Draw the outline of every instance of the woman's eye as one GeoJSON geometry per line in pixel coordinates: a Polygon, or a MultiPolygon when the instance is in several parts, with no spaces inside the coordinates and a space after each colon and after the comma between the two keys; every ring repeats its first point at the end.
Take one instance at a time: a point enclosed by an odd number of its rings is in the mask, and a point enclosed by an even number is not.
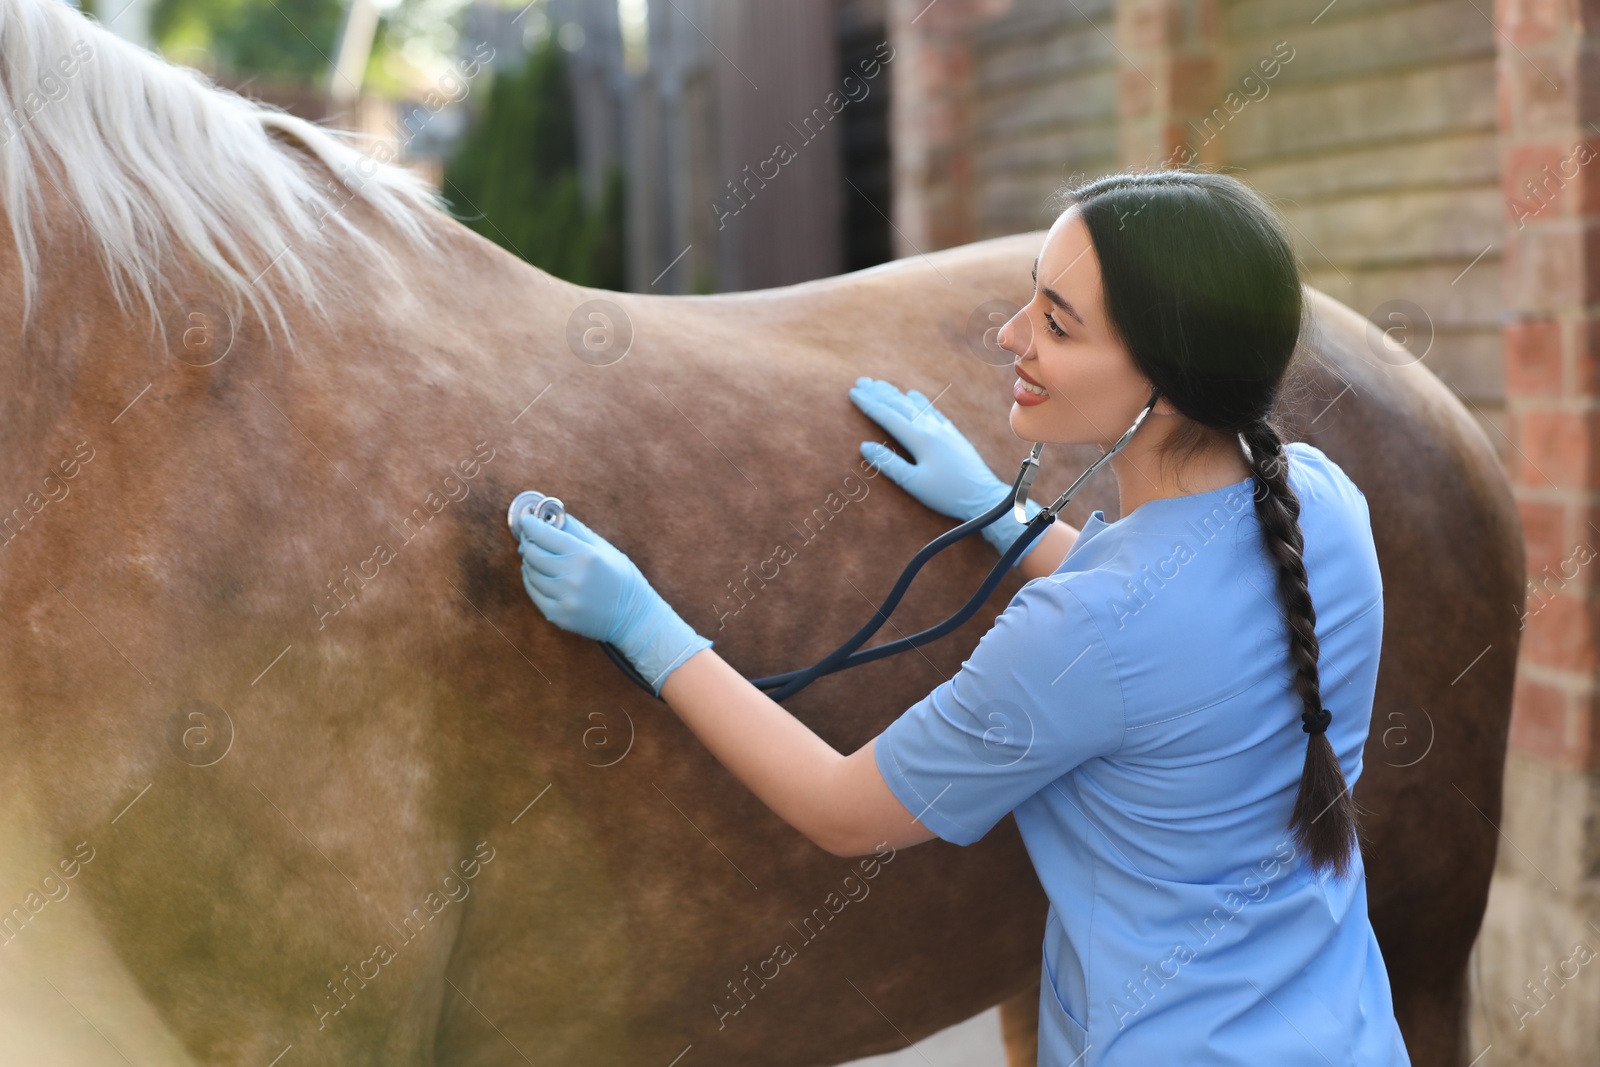
{"type": "Polygon", "coordinates": [[[1058,336],[1063,337],[1067,336],[1066,331],[1062,329],[1054,319],[1050,313],[1045,313],[1044,317],[1051,331],[1058,336]]]}

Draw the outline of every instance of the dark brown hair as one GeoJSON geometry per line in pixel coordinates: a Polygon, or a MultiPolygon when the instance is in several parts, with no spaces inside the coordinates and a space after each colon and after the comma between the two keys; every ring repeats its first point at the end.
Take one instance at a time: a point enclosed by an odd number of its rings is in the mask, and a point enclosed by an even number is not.
{"type": "Polygon", "coordinates": [[[1326,730],[1327,717],[1321,701],[1315,614],[1304,566],[1299,501],[1289,482],[1287,452],[1271,414],[1306,318],[1298,262],[1280,217],[1261,196],[1233,176],[1205,171],[1165,170],[1111,175],[1064,189],[1058,194],[1085,222],[1099,260],[1107,316],[1141,373],[1187,420],[1161,451],[1194,454],[1210,440],[1242,440],[1255,480],[1254,507],[1266,549],[1276,566],[1278,594],[1286,616],[1293,683],[1302,700],[1307,745],[1298,794],[1288,824],[1314,871],[1348,872],[1356,842],[1356,808],[1326,730]]]}

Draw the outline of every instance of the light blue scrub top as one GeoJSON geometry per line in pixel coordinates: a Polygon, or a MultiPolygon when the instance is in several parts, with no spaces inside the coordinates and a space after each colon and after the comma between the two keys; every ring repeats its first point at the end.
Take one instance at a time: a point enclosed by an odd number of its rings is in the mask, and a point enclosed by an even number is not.
{"type": "MultiPolygon", "coordinates": [[[[1111,524],[1096,510],[1055,574],[1027,581],[956,674],[895,720],[875,741],[875,759],[890,789],[929,829],[948,842],[970,845],[1011,811],[1050,902],[1043,942],[1039,1061],[1041,1067],[1173,1063],[1199,1065],[1408,1065],[1385,966],[1368,917],[1365,873],[1358,850],[1348,879],[1312,875],[1287,828],[1307,749],[1300,698],[1292,685],[1285,621],[1247,480],[1208,492],[1148,501],[1111,524]]],[[[1382,627],[1382,587],[1365,498],[1340,467],[1313,445],[1288,443],[1290,483],[1300,499],[1305,563],[1315,612],[1323,703],[1333,714],[1328,733],[1352,790],[1360,777],[1378,670],[1382,627]]]]}

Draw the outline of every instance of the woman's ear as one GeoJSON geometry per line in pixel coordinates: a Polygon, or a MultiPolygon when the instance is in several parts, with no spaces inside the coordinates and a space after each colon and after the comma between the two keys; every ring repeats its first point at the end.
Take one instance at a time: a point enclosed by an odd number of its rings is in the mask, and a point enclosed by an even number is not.
{"type": "Polygon", "coordinates": [[[1152,415],[1168,416],[1180,414],[1177,410],[1171,403],[1165,395],[1161,395],[1152,409],[1152,415]]]}

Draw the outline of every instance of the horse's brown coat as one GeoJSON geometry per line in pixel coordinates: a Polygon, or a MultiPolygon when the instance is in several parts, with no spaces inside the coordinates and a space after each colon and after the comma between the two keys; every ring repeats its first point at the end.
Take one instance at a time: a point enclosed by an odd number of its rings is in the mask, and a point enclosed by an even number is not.
{"type": "MultiPolygon", "coordinates": [[[[845,396],[862,373],[931,395],[1006,479],[1027,448],[1007,428],[1010,374],[969,354],[965,324],[984,300],[1024,298],[1042,233],[1018,235],[785,289],[699,298],[591,292],[539,273],[457,226],[441,222],[441,247],[429,257],[407,250],[408,287],[398,290],[354,257],[338,268],[361,298],[336,308],[334,329],[298,315],[298,351],[287,356],[245,323],[224,359],[208,367],[230,329],[198,283],[166,315],[170,356],[115,310],[88,247],[64,232],[46,246],[42,298],[26,330],[1,347],[0,506],[9,515],[85,440],[94,456],[0,547],[0,692],[4,699],[0,907],[11,908],[85,840],[95,856],[0,948],[7,988],[0,1045],[67,1062],[165,1062],[230,1063],[291,1064],[640,1064],[820,1065],[893,1049],[1036,986],[1045,901],[1011,820],[967,850],[936,842],[864,864],[828,856],[763,808],[664,707],[631,685],[594,644],[548,625],[524,595],[503,509],[518,489],[540,488],[628,553],[676,609],[751,677],[810,663],[862,623],[913,551],[949,524],[859,465],[858,441],[882,435],[845,396]],[[636,337],[625,359],[596,368],[567,349],[567,316],[597,294],[625,307],[636,337]],[[220,721],[212,704],[232,719],[232,747],[210,767],[203,732],[220,721]],[[770,582],[751,577],[782,541],[793,551],[770,582]],[[728,585],[751,579],[739,612],[728,585]]],[[[1295,408],[1296,432],[1337,460],[1367,494],[1387,592],[1384,660],[1358,801],[1369,810],[1371,906],[1416,1064],[1462,1063],[1465,964],[1489,887],[1523,575],[1518,519],[1498,460],[1461,406],[1426,369],[1383,367],[1364,348],[1359,317],[1319,295],[1314,390],[1295,408]]],[[[952,672],[1019,585],[1014,575],[963,630],[934,646],[819,681],[788,706],[842,752],[853,751],[952,672]]],[[[976,537],[931,566],[895,617],[900,632],[938,621],[976,586],[994,554],[976,537]]],[[[1095,453],[1051,447],[1037,496],[1058,493],[1095,453]]],[[[1066,518],[1115,509],[1115,485],[1105,476],[1086,488],[1066,518]]],[[[20,323],[20,283],[10,254],[0,284],[5,322],[20,323]]]]}

